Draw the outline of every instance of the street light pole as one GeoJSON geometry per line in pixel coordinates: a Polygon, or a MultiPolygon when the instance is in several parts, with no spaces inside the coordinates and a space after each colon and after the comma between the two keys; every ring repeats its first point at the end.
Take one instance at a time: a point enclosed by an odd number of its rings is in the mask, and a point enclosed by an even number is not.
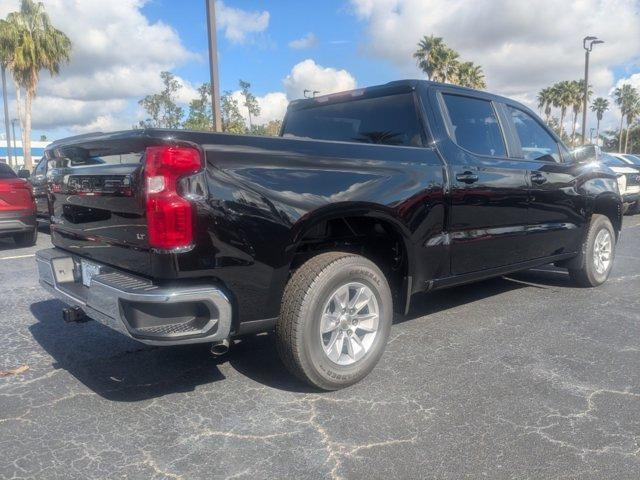
{"type": "Polygon", "coordinates": [[[5,65],[1,65],[2,88],[3,92],[4,113],[5,125],[5,131],[7,146],[7,152],[8,162],[11,167],[12,164],[12,151],[10,130],[9,125],[10,123],[8,111],[7,89],[6,78],[6,69],[5,65]]]}
{"type": "Polygon", "coordinates": [[[588,85],[589,62],[589,57],[594,45],[604,43],[604,41],[598,39],[594,36],[588,36],[583,39],[583,47],[585,51],[585,65],[584,82],[582,122],[581,131],[581,144],[585,145],[585,138],[587,117],[588,97],[589,83],[588,85]]]}
{"type": "Polygon", "coordinates": [[[222,132],[221,120],[220,97],[218,63],[217,36],[215,12],[215,0],[206,0],[207,21],[208,29],[210,75],[211,81],[212,106],[214,131],[218,132],[222,132]]]}

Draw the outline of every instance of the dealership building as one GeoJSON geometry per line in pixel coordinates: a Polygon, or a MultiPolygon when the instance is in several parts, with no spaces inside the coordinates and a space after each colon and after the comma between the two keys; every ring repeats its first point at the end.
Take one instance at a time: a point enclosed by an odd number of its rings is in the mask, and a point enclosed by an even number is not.
{"type": "MultiPolygon", "coordinates": [[[[11,166],[15,168],[20,167],[24,165],[23,154],[22,141],[18,140],[15,145],[12,143],[11,154],[12,152],[12,159],[11,166]]],[[[45,148],[52,142],[48,141],[31,141],[31,154],[34,166],[43,155],[45,148]]],[[[0,162],[4,163],[8,163],[9,153],[6,140],[0,139],[0,162]]]]}

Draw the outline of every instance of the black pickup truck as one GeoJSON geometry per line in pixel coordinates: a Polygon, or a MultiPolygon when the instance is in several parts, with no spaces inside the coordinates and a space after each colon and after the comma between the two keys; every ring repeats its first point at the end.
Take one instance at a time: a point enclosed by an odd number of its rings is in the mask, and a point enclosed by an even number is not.
{"type": "Polygon", "coordinates": [[[218,352],[239,336],[273,330],[283,362],[297,376],[321,389],[338,389],[362,379],[379,361],[390,331],[394,311],[407,312],[412,295],[550,263],[566,268],[578,286],[598,286],[607,280],[621,226],[621,201],[615,174],[599,163],[575,161],[561,140],[530,110],[517,102],[484,92],[424,81],[396,81],[385,85],[291,102],[279,138],[153,129],[81,136],[55,142],[46,150],[46,158],[77,165],[50,194],[53,248],[37,252],[40,283],[68,304],[146,344],[167,345],[210,342],[218,352]]]}

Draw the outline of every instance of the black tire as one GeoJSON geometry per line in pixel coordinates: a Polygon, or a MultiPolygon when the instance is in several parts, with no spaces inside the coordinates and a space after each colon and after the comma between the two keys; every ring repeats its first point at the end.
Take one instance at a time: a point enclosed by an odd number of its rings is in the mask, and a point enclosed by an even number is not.
{"type": "Polygon", "coordinates": [[[27,247],[35,245],[37,241],[38,230],[36,226],[34,229],[28,232],[18,233],[13,235],[14,241],[18,247],[27,247]]]}
{"type": "Polygon", "coordinates": [[[635,215],[640,213],[640,201],[637,201],[629,208],[628,213],[630,215],[635,215]]]}
{"type": "MultiPolygon", "coordinates": [[[[287,284],[282,301],[280,316],[276,325],[276,337],[278,352],[285,366],[298,378],[317,388],[324,390],[336,390],[356,383],[370,373],[382,355],[388,339],[393,317],[392,295],[385,276],[377,266],[369,260],[359,255],[340,252],[330,252],[317,255],[309,260],[296,270],[287,284]],[[324,350],[323,336],[320,332],[320,321],[327,303],[340,286],[354,283],[366,286],[375,297],[378,309],[378,325],[376,333],[364,356],[349,365],[341,365],[331,360],[324,350]]],[[[342,333],[351,335],[351,329],[342,333]]]]}
{"type": "Polygon", "coordinates": [[[609,219],[605,215],[593,214],[582,248],[582,258],[579,268],[575,268],[569,269],[570,276],[576,285],[583,287],[595,287],[605,283],[611,271],[615,256],[615,246],[616,236],[612,225],[609,219]],[[603,271],[599,272],[596,267],[595,256],[595,241],[602,230],[608,231],[612,242],[611,247],[610,261],[607,268],[603,271]]]}

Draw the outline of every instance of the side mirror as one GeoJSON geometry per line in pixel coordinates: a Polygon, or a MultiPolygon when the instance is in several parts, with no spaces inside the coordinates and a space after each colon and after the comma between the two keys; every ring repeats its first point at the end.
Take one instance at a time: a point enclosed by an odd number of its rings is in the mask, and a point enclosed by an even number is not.
{"type": "Polygon", "coordinates": [[[25,179],[29,179],[31,175],[30,171],[26,169],[20,169],[22,170],[18,170],[17,174],[19,178],[25,179]]]}
{"type": "Polygon", "coordinates": [[[600,158],[600,148],[594,145],[585,145],[571,150],[571,154],[575,161],[579,162],[596,161],[600,158]]]}

